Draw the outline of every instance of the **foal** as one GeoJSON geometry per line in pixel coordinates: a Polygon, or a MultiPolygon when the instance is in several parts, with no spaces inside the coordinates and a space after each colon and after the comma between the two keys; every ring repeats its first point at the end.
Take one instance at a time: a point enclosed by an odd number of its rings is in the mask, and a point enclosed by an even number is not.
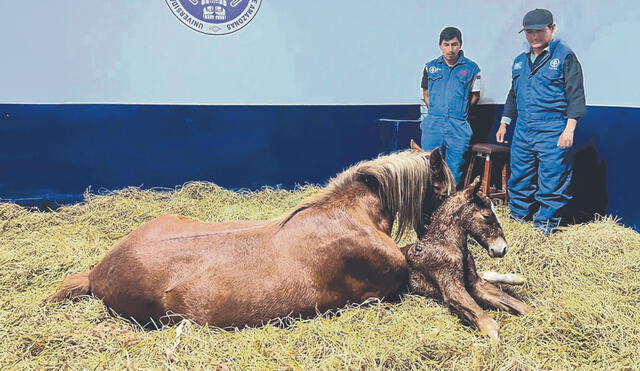
{"type": "Polygon", "coordinates": [[[409,265],[409,288],[416,293],[429,297],[441,299],[454,310],[466,318],[482,332],[494,339],[499,339],[499,325],[477,304],[476,300],[484,304],[504,310],[521,314],[530,313],[533,308],[507,294],[478,275],[473,258],[467,247],[467,238],[469,234],[485,248],[491,257],[501,257],[505,255],[508,248],[502,229],[488,197],[479,191],[480,182],[477,178],[471,185],[447,199],[433,215],[431,224],[427,228],[426,232],[417,243],[406,246],[401,249],[409,265]]]}

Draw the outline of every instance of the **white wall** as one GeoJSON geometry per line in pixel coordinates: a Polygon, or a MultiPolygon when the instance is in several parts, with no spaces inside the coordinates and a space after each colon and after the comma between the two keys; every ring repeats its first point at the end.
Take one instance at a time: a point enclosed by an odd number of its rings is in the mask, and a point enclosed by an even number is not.
{"type": "Polygon", "coordinates": [[[450,24],[462,30],[466,55],[478,62],[483,72],[483,103],[502,103],[509,87],[511,60],[524,46],[524,35],[518,34],[523,14],[536,7],[546,7],[554,13],[560,36],[572,46],[584,67],[588,105],[640,106],[640,76],[635,66],[640,55],[640,2],[635,0],[561,0],[519,1],[497,0],[472,1],[464,0],[436,1],[327,0],[323,1],[265,0],[253,21],[240,31],[224,36],[203,35],[188,28],[176,19],[163,0],[108,1],[76,0],[37,2],[0,0],[0,33],[2,40],[0,103],[191,103],[214,104],[352,104],[417,103],[422,66],[426,60],[438,56],[437,42],[440,30],[450,24]]]}

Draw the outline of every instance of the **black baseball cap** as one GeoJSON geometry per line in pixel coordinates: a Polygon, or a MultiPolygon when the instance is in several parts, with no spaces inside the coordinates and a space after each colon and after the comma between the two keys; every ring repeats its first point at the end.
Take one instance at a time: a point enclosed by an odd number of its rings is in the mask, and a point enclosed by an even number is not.
{"type": "Polygon", "coordinates": [[[523,21],[523,29],[519,31],[519,33],[525,30],[540,30],[545,28],[553,23],[553,17],[552,13],[548,10],[544,9],[536,9],[531,11],[530,11],[524,16],[523,21]]]}

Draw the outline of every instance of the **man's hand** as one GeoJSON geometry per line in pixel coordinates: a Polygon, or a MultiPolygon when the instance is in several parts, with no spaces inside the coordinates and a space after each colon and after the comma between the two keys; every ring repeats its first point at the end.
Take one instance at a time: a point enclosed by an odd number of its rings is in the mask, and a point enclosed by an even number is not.
{"type": "Polygon", "coordinates": [[[573,141],[574,131],[567,128],[565,128],[565,129],[560,136],[557,145],[559,147],[568,148],[572,146],[573,145],[573,141]]]}
{"type": "Polygon", "coordinates": [[[565,127],[558,140],[557,147],[568,148],[572,146],[573,144],[574,131],[577,124],[577,119],[569,118],[565,127]]]}
{"type": "Polygon", "coordinates": [[[502,122],[497,132],[496,133],[496,141],[499,143],[504,143],[504,140],[507,129],[507,124],[503,122],[502,122]]]}
{"type": "Polygon", "coordinates": [[[478,91],[474,92],[473,91],[470,95],[469,105],[471,106],[476,105],[480,98],[480,92],[478,91]]]}

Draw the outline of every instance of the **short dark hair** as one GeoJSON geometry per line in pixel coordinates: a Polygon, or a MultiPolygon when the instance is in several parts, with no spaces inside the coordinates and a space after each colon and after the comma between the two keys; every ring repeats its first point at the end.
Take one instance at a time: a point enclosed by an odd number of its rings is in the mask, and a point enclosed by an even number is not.
{"type": "Polygon", "coordinates": [[[439,41],[439,46],[443,41],[450,40],[455,38],[459,38],[458,39],[461,45],[462,43],[462,34],[460,30],[458,28],[454,27],[446,27],[441,31],[439,41]]]}

